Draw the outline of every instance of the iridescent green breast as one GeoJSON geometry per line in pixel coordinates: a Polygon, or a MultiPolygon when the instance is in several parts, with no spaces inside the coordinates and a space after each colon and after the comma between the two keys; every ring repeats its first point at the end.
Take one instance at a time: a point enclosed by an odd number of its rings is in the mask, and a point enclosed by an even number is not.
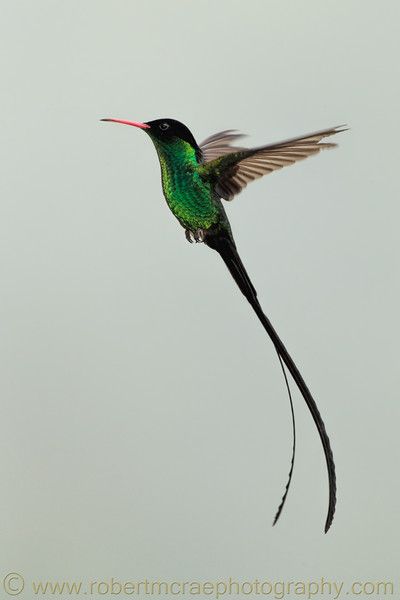
{"type": "Polygon", "coordinates": [[[213,193],[210,184],[204,182],[197,171],[198,162],[194,148],[182,140],[163,145],[155,144],[158,154],[161,167],[162,184],[164,195],[171,210],[183,226],[188,229],[207,229],[218,222],[219,214],[218,206],[214,199],[213,193]]]}

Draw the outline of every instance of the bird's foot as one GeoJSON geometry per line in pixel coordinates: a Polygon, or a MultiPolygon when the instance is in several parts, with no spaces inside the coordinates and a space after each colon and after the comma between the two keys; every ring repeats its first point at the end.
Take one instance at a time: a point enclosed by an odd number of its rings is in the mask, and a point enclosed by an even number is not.
{"type": "Polygon", "coordinates": [[[192,232],[190,230],[186,229],[185,231],[185,235],[188,242],[190,243],[194,243],[195,240],[194,239],[192,232]]]}
{"type": "Polygon", "coordinates": [[[186,228],[185,233],[186,239],[191,243],[200,243],[204,242],[205,234],[204,230],[202,229],[197,229],[193,231],[186,228]]]}

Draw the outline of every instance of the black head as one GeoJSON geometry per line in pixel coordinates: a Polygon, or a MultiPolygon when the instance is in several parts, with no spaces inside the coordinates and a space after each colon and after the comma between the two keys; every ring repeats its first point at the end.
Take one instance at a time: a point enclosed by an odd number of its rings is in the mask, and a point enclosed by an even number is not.
{"type": "Polygon", "coordinates": [[[190,130],[182,123],[173,119],[166,118],[150,121],[146,123],[149,127],[146,131],[150,136],[158,140],[167,142],[176,139],[180,139],[190,144],[192,147],[197,148],[198,146],[190,130]]]}
{"type": "Polygon", "coordinates": [[[182,123],[176,120],[167,118],[150,121],[145,123],[111,118],[102,119],[102,121],[114,122],[132,126],[143,129],[152,139],[156,146],[157,142],[164,143],[172,142],[176,140],[182,140],[190,144],[196,151],[197,158],[201,157],[201,151],[192,134],[188,128],[182,123]]]}

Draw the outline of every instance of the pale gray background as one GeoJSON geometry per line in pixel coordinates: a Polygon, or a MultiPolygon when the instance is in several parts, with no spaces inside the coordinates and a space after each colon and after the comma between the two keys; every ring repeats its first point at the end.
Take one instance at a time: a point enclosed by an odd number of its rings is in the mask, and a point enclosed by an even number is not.
{"type": "Polygon", "coordinates": [[[397,244],[399,216],[398,161],[399,131],[398,2],[148,1],[12,1],[2,3],[1,36],[1,393],[1,569],[19,571],[28,578],[220,578],[225,576],[270,578],[395,579],[398,573],[399,509],[398,315],[397,244]],[[299,444],[293,486],[279,526],[270,528],[286,480],[291,444],[288,401],[273,347],[216,255],[203,246],[190,246],[162,198],[157,157],[150,141],[140,130],[98,122],[104,115],[142,120],[166,116],[185,121],[199,140],[216,131],[234,127],[250,134],[249,143],[260,144],[347,122],[352,130],[337,137],[340,147],[254,183],[227,208],[242,257],[258,289],[262,303],[296,359],[314,393],[331,436],[338,472],[338,507],[331,533],[322,535],[327,503],[327,481],[321,445],[302,398],[296,393],[299,444]]]}

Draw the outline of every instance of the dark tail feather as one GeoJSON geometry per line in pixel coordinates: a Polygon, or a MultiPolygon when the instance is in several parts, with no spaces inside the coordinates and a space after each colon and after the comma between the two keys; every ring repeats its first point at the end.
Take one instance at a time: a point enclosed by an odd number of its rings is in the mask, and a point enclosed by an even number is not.
{"type": "Polygon", "coordinates": [[[279,506],[276,513],[273,521],[273,525],[276,524],[280,516],[286,501],[292,478],[294,467],[296,448],[296,426],[294,409],[292,396],[290,387],[283,361],[279,353],[277,352],[278,357],[283,374],[288,394],[290,405],[292,421],[292,435],[293,437],[292,454],[289,473],[287,482],[284,493],[279,506]]]}
{"type": "MultiPolygon", "coordinates": [[[[334,461],[329,439],[322,419],[314,399],[297,367],[271,323],[264,313],[258,300],[256,291],[237,252],[235,245],[229,234],[221,234],[217,235],[210,235],[205,238],[205,243],[220,254],[231,274],[242,292],[249,302],[272,341],[279,356],[283,361],[289,371],[301,393],[311,413],[319,434],[325,454],[329,483],[329,504],[325,527],[325,533],[329,530],[334,516],[336,501],[336,478],[334,461]]],[[[287,487],[276,517],[280,514],[288,491],[287,487]]],[[[288,487],[291,479],[293,464],[289,474],[288,487]]]]}

